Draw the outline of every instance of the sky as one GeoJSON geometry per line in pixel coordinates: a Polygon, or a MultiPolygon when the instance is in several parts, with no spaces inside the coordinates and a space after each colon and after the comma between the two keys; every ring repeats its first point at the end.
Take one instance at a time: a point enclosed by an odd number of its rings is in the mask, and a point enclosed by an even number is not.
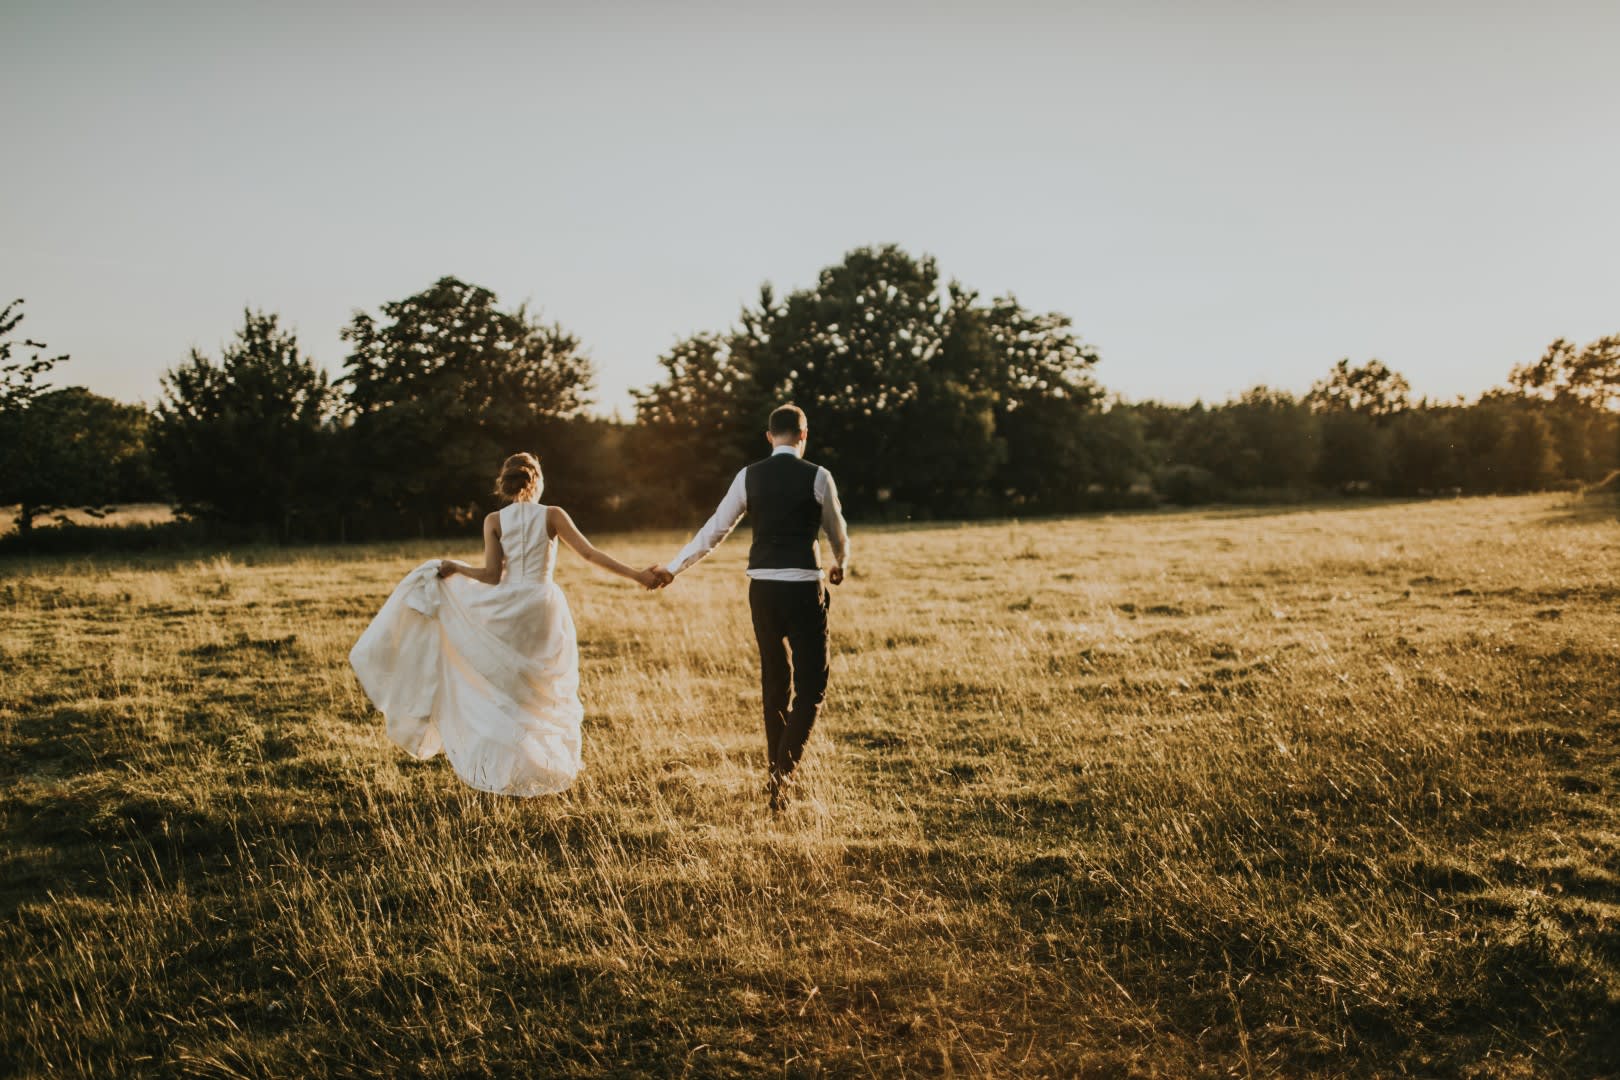
{"type": "Polygon", "coordinates": [[[1302,393],[1339,358],[1384,360],[1428,397],[1475,396],[1561,336],[1581,343],[1620,330],[1620,65],[1620,4],[1604,3],[1035,3],[1022,0],[702,3],[148,3],[0,0],[0,293],[26,299],[24,332],[73,357],[53,378],[125,400],[157,400],[160,374],[198,348],[215,355],[250,307],[279,313],[317,363],[340,372],[348,319],[455,274],[558,322],[582,339],[598,370],[598,412],[631,415],[630,391],[658,378],[657,356],[685,334],[728,328],[766,280],[791,290],[855,247],[897,242],[986,296],[1011,293],[1028,307],[1065,312],[1099,353],[1098,381],[1129,400],[1218,401],[1261,383],[1302,393]]]}

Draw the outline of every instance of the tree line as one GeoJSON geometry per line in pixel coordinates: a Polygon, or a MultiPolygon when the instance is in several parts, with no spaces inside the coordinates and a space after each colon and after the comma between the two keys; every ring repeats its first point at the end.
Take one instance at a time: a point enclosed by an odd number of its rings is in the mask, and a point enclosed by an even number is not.
{"type": "Polygon", "coordinates": [[[447,276],[416,295],[356,313],[340,334],[348,349],[340,376],[330,379],[273,313],[251,311],[217,358],[196,350],[163,376],[161,400],[151,409],[44,382],[65,359],[20,334],[21,300],[0,310],[0,505],[18,504],[21,533],[59,507],[165,500],[190,520],[269,539],[349,540],[459,532],[496,503],[488,488],[494,465],[511,450],[532,449],[545,463],[547,499],[567,505],[590,527],[688,523],[717,500],[738,465],[760,454],[763,419],[775,403],[794,400],[810,413],[814,458],[834,470],[852,517],[893,519],[1060,513],[1092,508],[1301,498],[1326,493],[1409,495],[1530,491],[1596,483],[1620,467],[1620,334],[1579,346],[1561,339],[1474,402],[1414,400],[1407,380],[1381,363],[1340,361],[1302,397],[1262,385],[1219,405],[1127,402],[1111,397],[1093,376],[1099,356],[1061,313],[1030,311],[1009,294],[990,298],[941,275],[934,260],[889,247],[855,249],[806,287],[781,296],[767,283],[730,328],[685,337],[660,356],[657,381],[635,393],[636,419],[626,424],[589,415],[594,370],[578,337],[522,307],[503,308],[492,291],[447,276]]]}

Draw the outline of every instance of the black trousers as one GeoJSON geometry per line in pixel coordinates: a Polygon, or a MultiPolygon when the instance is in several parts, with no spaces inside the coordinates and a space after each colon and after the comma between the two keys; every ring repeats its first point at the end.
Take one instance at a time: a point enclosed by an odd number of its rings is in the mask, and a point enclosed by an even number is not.
{"type": "Polygon", "coordinates": [[[828,612],[831,595],[822,582],[783,582],[751,580],[749,594],[753,624],[760,653],[764,723],[771,776],[784,777],[792,772],[799,760],[824,697],[829,675],[828,652],[828,612]],[[793,688],[791,707],[789,697],[790,679],[793,688]]]}

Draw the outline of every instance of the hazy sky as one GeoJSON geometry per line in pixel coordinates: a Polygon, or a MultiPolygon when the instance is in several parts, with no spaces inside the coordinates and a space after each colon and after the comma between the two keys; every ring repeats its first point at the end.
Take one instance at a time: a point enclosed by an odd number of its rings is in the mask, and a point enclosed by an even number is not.
{"type": "Polygon", "coordinates": [[[0,0],[0,139],[0,293],[27,298],[25,331],[74,356],[56,378],[125,399],[156,399],[159,375],[196,345],[215,353],[249,305],[282,313],[311,355],[336,373],[345,351],[337,333],[353,311],[411,294],[450,273],[533,305],[583,338],[598,366],[602,408],[629,410],[628,388],[653,381],[657,354],[686,333],[728,326],[762,281],[800,287],[852,247],[897,241],[986,295],[1013,292],[1028,306],[1065,311],[1101,353],[1100,381],[1134,399],[1222,398],[1260,381],[1301,392],[1339,357],[1384,359],[1429,395],[1477,394],[1560,335],[1581,341],[1620,331],[1620,4],[1014,3],[728,3],[190,4],[0,0]]]}

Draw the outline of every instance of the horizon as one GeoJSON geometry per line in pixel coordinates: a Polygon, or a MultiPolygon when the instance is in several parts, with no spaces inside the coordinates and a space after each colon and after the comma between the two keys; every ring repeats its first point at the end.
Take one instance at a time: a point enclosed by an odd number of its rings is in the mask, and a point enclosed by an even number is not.
{"type": "Polygon", "coordinates": [[[21,4],[0,15],[0,85],[19,108],[17,141],[33,166],[7,174],[0,280],[26,302],[24,332],[73,358],[50,381],[152,405],[163,373],[196,349],[216,357],[248,307],[276,313],[320,366],[339,375],[348,318],[456,275],[577,334],[598,373],[593,414],[633,419],[630,391],[657,380],[657,357],[689,333],[726,330],[765,280],[788,293],[856,247],[896,243],[987,297],[1010,293],[1031,309],[1061,311],[1102,358],[1092,373],[1104,390],[1132,401],[1221,402],[1259,384],[1301,395],[1339,359],[1384,361],[1429,400],[1473,399],[1562,337],[1580,344],[1620,330],[1619,221],[1606,180],[1620,165],[1620,148],[1601,138],[1620,98],[1620,73],[1602,56],[1620,15],[1573,3],[1526,11],[1447,4],[1322,13],[1264,4],[984,8],[888,3],[871,10],[839,4],[813,14],[721,4],[688,11],[647,4],[513,8],[487,3],[448,12],[413,4],[271,11],[201,5],[21,4]]]}

